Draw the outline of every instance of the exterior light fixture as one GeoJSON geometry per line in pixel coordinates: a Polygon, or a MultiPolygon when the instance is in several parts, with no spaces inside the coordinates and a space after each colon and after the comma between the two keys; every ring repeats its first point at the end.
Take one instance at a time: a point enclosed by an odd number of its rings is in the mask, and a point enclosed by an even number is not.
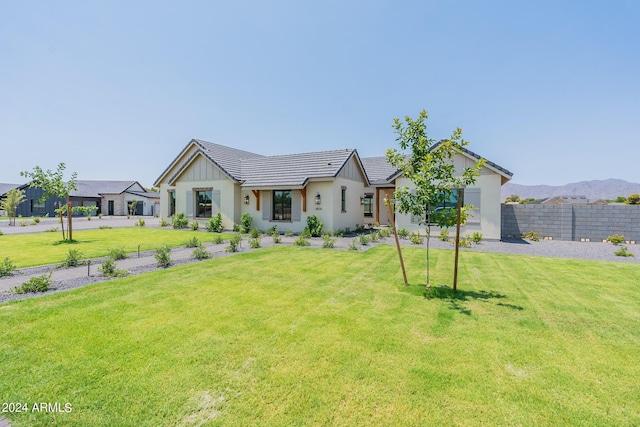
{"type": "Polygon", "coordinates": [[[318,192],[315,197],[315,203],[316,205],[320,205],[321,203],[321,197],[319,192],[318,192]]]}
{"type": "Polygon", "coordinates": [[[360,197],[360,204],[363,205],[364,205],[365,201],[365,197],[360,197]]]}
{"type": "Polygon", "coordinates": [[[244,198],[244,204],[248,205],[250,200],[249,195],[245,195],[244,198]]]}

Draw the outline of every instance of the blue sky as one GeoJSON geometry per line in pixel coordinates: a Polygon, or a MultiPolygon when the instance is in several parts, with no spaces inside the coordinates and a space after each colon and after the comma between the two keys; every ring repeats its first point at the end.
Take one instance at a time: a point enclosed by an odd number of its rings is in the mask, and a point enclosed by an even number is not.
{"type": "Polygon", "coordinates": [[[428,133],[435,140],[448,137],[456,127],[462,128],[470,149],[513,172],[513,183],[558,185],[582,180],[616,178],[640,183],[640,1],[595,1],[330,1],[186,1],[8,1],[0,3],[0,182],[22,183],[19,172],[37,166],[53,169],[62,161],[82,179],[133,179],[149,187],[192,137],[263,154],[279,154],[356,147],[361,156],[378,156],[397,144],[391,127],[394,117],[416,116],[422,108],[429,110],[428,133]]]}

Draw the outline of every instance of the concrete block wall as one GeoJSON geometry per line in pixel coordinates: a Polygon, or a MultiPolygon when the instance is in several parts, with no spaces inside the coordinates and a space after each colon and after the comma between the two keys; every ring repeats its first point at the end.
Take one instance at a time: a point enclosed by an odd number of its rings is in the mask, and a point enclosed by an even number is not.
{"type": "Polygon", "coordinates": [[[519,205],[503,204],[501,208],[502,220],[501,234],[503,239],[513,237],[518,237],[522,234],[531,231],[537,231],[541,237],[550,237],[558,240],[579,241],[584,238],[593,241],[601,241],[614,234],[623,234],[626,240],[633,240],[640,243],[640,205],[552,205],[530,204],[519,205]]]}

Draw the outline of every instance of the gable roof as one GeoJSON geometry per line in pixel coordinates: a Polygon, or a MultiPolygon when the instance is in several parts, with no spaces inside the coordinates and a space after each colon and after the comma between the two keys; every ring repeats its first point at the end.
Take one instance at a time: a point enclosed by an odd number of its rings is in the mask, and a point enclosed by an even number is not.
{"type": "Polygon", "coordinates": [[[102,194],[120,194],[137,184],[138,186],[143,187],[136,181],[111,181],[89,180],[77,180],[76,183],[77,189],[70,193],[70,196],[75,197],[101,197],[102,194]]]}
{"type": "Polygon", "coordinates": [[[18,184],[0,183],[0,196],[3,196],[12,189],[20,187],[20,185],[18,184]]]}

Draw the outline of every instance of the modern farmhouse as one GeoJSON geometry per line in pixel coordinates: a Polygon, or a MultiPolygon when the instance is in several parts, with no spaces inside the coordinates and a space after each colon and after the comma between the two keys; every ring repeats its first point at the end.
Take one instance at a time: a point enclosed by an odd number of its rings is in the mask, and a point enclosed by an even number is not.
{"type": "MultiPolygon", "coordinates": [[[[392,196],[396,185],[411,186],[409,182],[382,157],[360,158],[356,149],[347,149],[274,156],[266,156],[200,140],[192,139],[181,151],[153,184],[160,189],[160,216],[167,218],[181,211],[191,219],[206,219],[221,213],[225,229],[239,222],[243,212],[252,215],[254,225],[263,230],[277,224],[281,231],[299,232],[305,228],[307,217],[315,214],[323,221],[325,229],[332,230],[349,228],[354,229],[357,224],[388,224],[390,220],[388,209],[383,202],[386,195],[392,196]]],[[[465,227],[470,231],[479,231],[488,239],[500,239],[500,187],[512,177],[511,172],[487,161],[474,187],[465,189],[465,203],[473,204],[476,208],[471,219],[465,227]]],[[[455,158],[456,167],[461,168],[481,157],[468,150],[455,158]]],[[[395,216],[398,225],[418,230],[418,222],[399,214],[395,216]]]]}

